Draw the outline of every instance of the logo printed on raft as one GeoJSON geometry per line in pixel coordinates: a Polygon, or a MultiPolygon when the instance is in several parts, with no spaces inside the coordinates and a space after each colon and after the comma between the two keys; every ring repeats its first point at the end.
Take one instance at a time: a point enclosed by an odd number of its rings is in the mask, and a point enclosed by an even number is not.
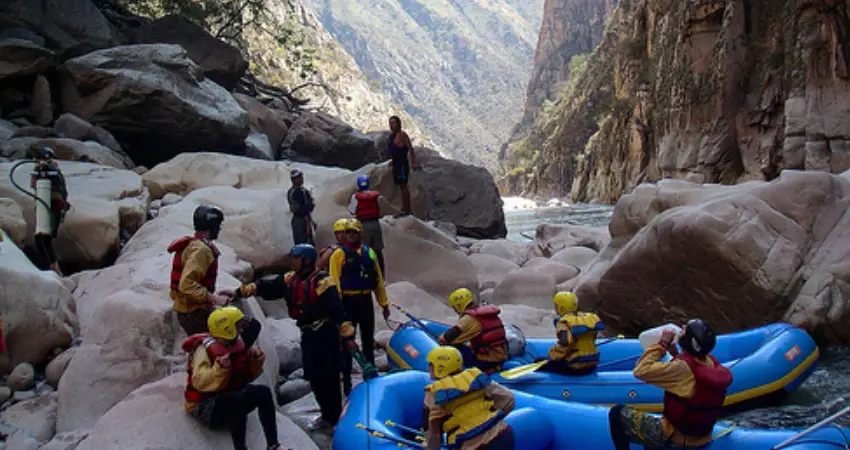
{"type": "Polygon", "coordinates": [[[412,358],[414,358],[414,359],[418,357],[420,353],[410,344],[406,344],[403,348],[406,353],[412,358]]]}
{"type": "Polygon", "coordinates": [[[634,399],[638,396],[638,394],[636,390],[630,390],[628,393],[629,398],[634,399]]]}
{"type": "Polygon", "coordinates": [[[800,349],[798,345],[794,345],[792,348],[785,353],[785,357],[789,362],[794,360],[800,353],[800,349]]]}

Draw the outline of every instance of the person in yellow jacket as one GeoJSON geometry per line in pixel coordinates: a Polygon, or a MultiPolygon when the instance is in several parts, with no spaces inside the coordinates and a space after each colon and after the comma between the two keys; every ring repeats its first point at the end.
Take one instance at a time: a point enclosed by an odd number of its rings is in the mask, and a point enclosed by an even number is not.
{"type": "Polygon", "coordinates": [[[555,320],[556,334],[557,341],[550,349],[548,353],[549,362],[538,370],[578,376],[590,374],[595,371],[599,361],[599,351],[596,345],[597,334],[604,330],[604,325],[596,314],[587,312],[578,312],[578,298],[572,291],[557,292],[553,299],[555,310],[559,317],[555,320]]]}
{"type": "Polygon", "coordinates": [[[449,304],[459,315],[458,323],[443,333],[438,339],[439,344],[456,346],[461,352],[467,365],[477,367],[486,373],[491,374],[501,369],[502,364],[508,359],[507,337],[504,325],[499,316],[500,309],[493,305],[478,306],[474,301],[471,291],[464,287],[453,292],[449,298],[449,304]],[[469,341],[469,347],[463,344],[469,341]]]}
{"type": "Polygon", "coordinates": [[[711,442],[713,429],[723,410],[727,389],[733,381],[731,371],[710,354],[716,344],[716,334],[706,322],[700,319],[691,319],[684,327],[677,341],[683,352],[679,352],[676,346],[676,332],[668,329],[663,331],[658,343],[647,348],[632,371],[636,379],[664,389],[663,409],[661,417],[634,410],[624,405],[615,405],[609,412],[609,429],[616,450],[629,450],[631,443],[641,444],[648,448],[700,448],[711,442]],[[672,357],[667,363],[660,360],[669,352],[672,357]]]}
{"type": "Polygon", "coordinates": [[[329,271],[330,259],[332,255],[339,247],[347,242],[346,231],[349,219],[347,218],[343,218],[335,221],[333,225],[333,231],[336,243],[326,248],[322,249],[319,253],[319,259],[316,264],[317,269],[329,271]]]}
{"type": "Polygon", "coordinates": [[[212,205],[199,205],[193,213],[194,235],[181,237],[170,244],[167,249],[168,253],[173,253],[169,295],[173,302],[173,308],[177,315],[177,320],[187,335],[207,332],[207,320],[214,307],[227,305],[229,298],[215,293],[218,270],[219,251],[214,243],[221,231],[224,215],[220,209],[212,205]]]}
{"type": "Polygon", "coordinates": [[[188,355],[188,373],[185,394],[185,411],[206,426],[213,428],[228,427],[231,434],[235,450],[246,450],[246,424],[248,414],[257,409],[267,444],[267,450],[282,450],[277,437],[275,406],[270,387],[250,383],[262,373],[262,367],[265,357],[261,349],[253,346],[260,332],[248,332],[245,327],[249,322],[240,310],[230,305],[213,311],[208,318],[209,332],[192,335],[183,341],[182,348],[188,355]]]}
{"type": "MultiPolygon", "coordinates": [[[[371,294],[374,292],[376,300],[382,309],[384,320],[390,316],[389,302],[386,292],[382,273],[375,253],[366,245],[362,243],[362,226],[357,219],[349,219],[346,225],[346,242],[333,252],[330,262],[330,275],[335,281],[341,297],[346,319],[359,329],[363,353],[368,362],[375,366],[374,343],[375,320],[371,294]]],[[[347,347],[343,345],[343,391],[346,396],[351,392],[351,370],[353,366],[353,356],[347,347]]]]}
{"type": "Polygon", "coordinates": [[[478,368],[463,369],[463,358],[459,350],[450,346],[441,346],[430,351],[426,358],[429,363],[429,375],[435,382],[426,386],[424,404],[427,411],[427,429],[425,450],[435,450],[441,448],[442,432],[446,432],[446,440],[449,448],[459,448],[463,450],[513,450],[515,443],[514,430],[502,419],[514,409],[515,400],[511,391],[493,381],[478,368]]]}

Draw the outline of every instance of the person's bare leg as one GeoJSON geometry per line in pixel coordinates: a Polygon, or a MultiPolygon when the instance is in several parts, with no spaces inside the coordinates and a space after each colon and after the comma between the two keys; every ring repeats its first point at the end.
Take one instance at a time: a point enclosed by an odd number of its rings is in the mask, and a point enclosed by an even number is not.
{"type": "Polygon", "coordinates": [[[410,207],[410,195],[408,186],[406,183],[401,185],[400,186],[402,197],[402,214],[411,214],[410,207]]]}

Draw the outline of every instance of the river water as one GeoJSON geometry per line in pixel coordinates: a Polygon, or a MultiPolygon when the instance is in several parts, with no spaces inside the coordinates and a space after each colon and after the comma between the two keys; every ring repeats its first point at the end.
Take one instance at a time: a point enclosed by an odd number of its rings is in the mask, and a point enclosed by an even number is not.
{"type": "MultiPolygon", "coordinates": [[[[727,416],[723,420],[742,427],[773,428],[805,427],[813,424],[834,413],[850,404],[850,349],[844,348],[822,349],[817,369],[796,392],[773,402],[727,416]]],[[[508,240],[527,241],[533,238],[537,225],[541,223],[605,226],[609,223],[613,210],[613,206],[603,205],[581,204],[551,207],[537,207],[529,202],[518,199],[506,199],[506,208],[505,212],[508,231],[508,240]]],[[[842,425],[850,427],[850,414],[837,421],[842,425]]]]}

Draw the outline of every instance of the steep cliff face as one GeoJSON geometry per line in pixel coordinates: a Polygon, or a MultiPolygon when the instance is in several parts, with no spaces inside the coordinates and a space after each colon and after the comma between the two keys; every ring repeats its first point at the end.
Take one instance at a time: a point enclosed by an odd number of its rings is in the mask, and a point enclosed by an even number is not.
{"type": "Polygon", "coordinates": [[[333,37],[317,19],[314,12],[300,0],[267,0],[266,5],[271,16],[280,22],[264,27],[270,29],[284,29],[291,34],[288,45],[282,46],[275,35],[250,29],[246,30],[244,42],[251,65],[251,70],[261,78],[275,84],[294,87],[303,86],[296,95],[311,99],[308,108],[319,109],[337,117],[363,131],[378,131],[388,129],[388,116],[397,115],[404,121],[406,130],[417,143],[426,146],[434,146],[433,141],[422,132],[413,118],[409,115],[375,84],[371,83],[351,56],[333,37]]]}
{"type": "Polygon", "coordinates": [[[430,134],[442,151],[459,160],[495,169],[500,146],[506,141],[522,110],[523,96],[541,17],[543,0],[402,0],[306,0],[314,6],[321,21],[354,58],[371,80],[380,85],[430,134]]]}
{"type": "Polygon", "coordinates": [[[512,170],[505,185],[509,190],[558,195],[571,194],[573,200],[612,202],[639,183],[669,177],[702,182],[732,184],[754,179],[774,179],[783,168],[839,172],[850,168],[850,108],[850,15],[846,1],[830,0],[739,0],[683,2],[668,0],[622,0],[600,45],[574,86],[562,95],[548,113],[539,116],[528,139],[507,157],[512,170]]]}
{"type": "Polygon", "coordinates": [[[514,128],[510,140],[502,148],[500,159],[504,159],[505,153],[510,143],[526,137],[545,102],[554,100],[570,81],[572,72],[577,70],[582,64],[582,58],[588,56],[601,41],[607,19],[612,13],[617,0],[546,0],[544,4],[542,23],[536,49],[534,53],[533,66],[527,88],[523,115],[514,128]]]}

